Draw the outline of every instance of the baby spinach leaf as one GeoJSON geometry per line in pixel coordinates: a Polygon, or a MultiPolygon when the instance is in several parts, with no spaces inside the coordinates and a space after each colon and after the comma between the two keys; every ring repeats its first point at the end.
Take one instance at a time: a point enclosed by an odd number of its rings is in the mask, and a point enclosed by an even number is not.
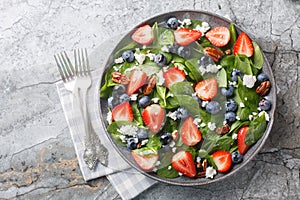
{"type": "Polygon", "coordinates": [[[250,146],[251,145],[257,142],[263,135],[265,131],[267,123],[265,119],[265,114],[263,114],[259,117],[257,117],[250,123],[249,128],[247,132],[245,140],[246,144],[250,146]]]}
{"type": "Polygon", "coordinates": [[[198,155],[200,158],[204,158],[209,155],[207,151],[203,149],[201,149],[198,151],[198,155]]]}
{"type": "Polygon", "coordinates": [[[237,133],[237,132],[241,127],[246,126],[250,124],[250,121],[236,121],[231,125],[229,133],[235,133],[233,132],[237,133]]]}
{"type": "Polygon", "coordinates": [[[226,89],[227,85],[227,76],[226,71],[223,67],[221,70],[219,70],[216,77],[218,81],[218,86],[221,87],[225,87],[226,89]]]}
{"type": "Polygon", "coordinates": [[[171,85],[170,90],[175,96],[177,95],[181,95],[181,94],[185,95],[189,95],[191,96],[194,91],[192,87],[190,82],[178,82],[171,85]]]}
{"type": "Polygon", "coordinates": [[[225,135],[219,138],[218,139],[216,143],[216,146],[214,147],[214,151],[221,150],[229,151],[231,147],[235,141],[236,140],[232,139],[232,137],[225,135]]]}
{"type": "Polygon", "coordinates": [[[235,44],[237,37],[237,35],[235,27],[233,23],[230,23],[229,29],[230,35],[230,47],[233,48],[235,44]]]}
{"type": "Polygon", "coordinates": [[[198,70],[199,65],[198,62],[198,58],[192,58],[194,59],[187,60],[185,63],[185,65],[188,69],[190,71],[189,75],[194,81],[198,81],[197,82],[202,80],[203,79],[199,71],[198,70]]]}
{"type": "Polygon", "coordinates": [[[151,147],[146,147],[148,146],[141,148],[133,150],[134,152],[140,155],[148,155],[157,154],[157,150],[151,147]]]}
{"type": "Polygon", "coordinates": [[[187,28],[194,29],[198,26],[202,27],[200,26],[202,26],[202,22],[199,20],[191,20],[191,24],[190,25],[186,25],[185,23],[184,27],[187,28]]]}
{"type": "Polygon", "coordinates": [[[159,33],[158,44],[162,46],[164,46],[173,45],[174,41],[174,35],[172,30],[162,27],[159,27],[159,33]]]}
{"type": "Polygon", "coordinates": [[[181,57],[176,54],[172,54],[172,61],[174,61],[174,63],[179,63],[184,64],[185,63],[185,59],[181,57]]]}
{"type": "Polygon", "coordinates": [[[236,69],[239,69],[243,74],[252,75],[252,71],[249,59],[245,56],[241,55],[236,55],[235,57],[235,61],[234,65],[236,69]]]}
{"type": "Polygon", "coordinates": [[[234,65],[235,60],[235,56],[233,55],[227,55],[223,57],[220,62],[220,65],[224,67],[229,67],[234,65]]]}
{"type": "Polygon", "coordinates": [[[185,95],[178,95],[174,98],[177,98],[178,104],[181,106],[186,108],[192,116],[200,115],[199,114],[200,110],[198,102],[191,96],[185,95]]]}
{"type": "Polygon", "coordinates": [[[179,176],[178,170],[177,172],[172,166],[169,170],[168,167],[170,166],[172,165],[170,165],[168,166],[166,166],[157,170],[157,172],[156,172],[159,177],[168,178],[175,178],[179,176]]]}
{"type": "Polygon", "coordinates": [[[254,42],[253,41],[254,52],[253,63],[254,67],[258,69],[259,70],[263,67],[264,61],[262,53],[259,46],[254,42]]]}
{"type": "Polygon", "coordinates": [[[139,124],[143,125],[143,120],[142,118],[136,102],[133,102],[135,103],[131,103],[133,104],[131,105],[134,116],[134,120],[138,122],[139,124]]]}
{"type": "Polygon", "coordinates": [[[156,150],[159,150],[161,148],[162,144],[160,140],[159,136],[154,134],[155,135],[150,136],[148,140],[149,140],[146,146],[150,148],[152,148],[156,150]]]}
{"type": "Polygon", "coordinates": [[[142,64],[144,65],[139,65],[138,68],[142,70],[141,71],[145,72],[147,76],[150,76],[154,74],[160,72],[158,71],[162,69],[161,68],[157,66],[158,65],[153,62],[148,62],[146,63],[142,64]]]}
{"type": "Polygon", "coordinates": [[[158,95],[161,100],[162,100],[164,106],[165,104],[165,107],[167,103],[166,100],[166,90],[167,90],[165,86],[156,85],[156,90],[158,95]]]}
{"type": "Polygon", "coordinates": [[[111,95],[113,88],[110,86],[113,86],[113,84],[117,85],[118,84],[111,81],[112,77],[111,73],[115,70],[111,67],[109,70],[108,69],[105,75],[105,80],[103,85],[100,90],[100,97],[103,98],[107,98],[111,95]]]}
{"type": "Polygon", "coordinates": [[[114,58],[116,58],[120,56],[123,52],[123,51],[128,50],[130,50],[137,46],[137,43],[133,41],[133,42],[130,43],[125,46],[117,51],[116,52],[114,55],[114,58]]]}

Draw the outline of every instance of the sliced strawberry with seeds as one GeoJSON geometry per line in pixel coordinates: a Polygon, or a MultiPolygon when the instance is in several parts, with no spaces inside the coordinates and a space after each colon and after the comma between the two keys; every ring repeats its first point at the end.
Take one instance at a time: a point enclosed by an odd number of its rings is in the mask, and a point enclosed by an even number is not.
{"type": "Polygon", "coordinates": [[[220,172],[224,172],[228,171],[231,167],[232,164],[231,153],[223,150],[219,150],[221,151],[214,152],[212,155],[213,160],[217,167],[217,171],[220,172]]]}
{"type": "Polygon", "coordinates": [[[239,35],[239,36],[234,46],[234,55],[238,54],[242,54],[248,56],[246,57],[251,57],[254,53],[254,48],[251,40],[247,34],[243,32],[239,35]]]}
{"type": "Polygon", "coordinates": [[[245,141],[246,135],[249,128],[248,126],[245,126],[241,128],[238,131],[237,139],[238,143],[238,149],[240,154],[243,155],[246,153],[250,146],[247,145],[245,141]]]}
{"type": "Polygon", "coordinates": [[[213,99],[217,94],[218,90],[218,86],[217,79],[215,78],[208,78],[210,79],[203,80],[197,83],[196,87],[195,88],[196,93],[198,97],[202,100],[208,101],[209,100],[213,99]]]}
{"type": "Polygon", "coordinates": [[[181,28],[174,31],[174,36],[176,43],[182,46],[186,46],[200,38],[202,34],[201,32],[187,28],[181,28]]]}
{"type": "Polygon", "coordinates": [[[194,119],[191,117],[187,117],[189,118],[186,118],[181,128],[180,133],[181,138],[183,143],[189,146],[193,146],[197,144],[197,143],[201,141],[202,137],[202,135],[200,131],[197,126],[193,123],[194,119]]]}
{"type": "Polygon", "coordinates": [[[146,24],[136,29],[134,33],[132,34],[131,38],[136,42],[143,45],[148,45],[152,43],[154,39],[153,32],[151,26],[146,24]]]}
{"type": "Polygon", "coordinates": [[[218,47],[222,47],[228,44],[228,43],[230,39],[230,33],[228,28],[226,27],[217,27],[213,29],[212,29],[205,34],[207,39],[215,46],[218,47]]]}
{"type": "Polygon", "coordinates": [[[142,155],[134,151],[131,152],[131,153],[134,159],[141,169],[146,170],[150,170],[154,169],[155,166],[158,160],[159,156],[156,152],[156,154],[142,155]]]}
{"type": "Polygon", "coordinates": [[[184,72],[184,71],[181,70],[175,67],[171,68],[170,68],[164,72],[163,71],[163,76],[165,80],[165,82],[164,82],[167,88],[168,86],[168,89],[171,85],[175,83],[184,81],[186,76],[184,72]]]}
{"type": "Polygon", "coordinates": [[[146,73],[140,70],[133,70],[130,75],[130,78],[129,83],[127,87],[127,93],[128,95],[132,95],[134,93],[139,89],[145,84],[147,80],[147,76],[146,73]]]}
{"type": "Polygon", "coordinates": [[[153,104],[148,106],[143,110],[142,114],[142,118],[147,127],[155,134],[159,132],[163,125],[165,120],[165,110],[158,104],[153,104]]]}
{"type": "Polygon", "coordinates": [[[131,106],[129,102],[123,102],[115,107],[112,111],[112,119],[115,121],[129,121],[129,122],[133,121],[133,112],[131,106]]]}
{"type": "Polygon", "coordinates": [[[186,151],[179,151],[179,152],[174,155],[173,154],[172,161],[172,165],[175,170],[185,175],[186,176],[191,177],[195,177],[196,173],[196,169],[192,154],[186,151]]]}

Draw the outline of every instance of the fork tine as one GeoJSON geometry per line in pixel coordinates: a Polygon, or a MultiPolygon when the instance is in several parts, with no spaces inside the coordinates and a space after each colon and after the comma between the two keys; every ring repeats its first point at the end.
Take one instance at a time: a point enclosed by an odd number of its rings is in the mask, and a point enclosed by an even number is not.
{"type": "Polygon", "coordinates": [[[75,75],[77,76],[79,72],[78,59],[77,53],[77,49],[74,49],[74,53],[75,67],[75,75]]]}
{"type": "Polygon", "coordinates": [[[68,66],[74,76],[75,72],[75,71],[73,66],[70,60],[65,51],[64,50],[64,54],[66,59],[68,63],[68,66]]]}
{"type": "Polygon", "coordinates": [[[69,80],[71,75],[69,74],[67,70],[64,61],[63,63],[63,59],[61,53],[60,53],[58,54],[57,55],[57,56],[59,60],[61,68],[61,69],[63,72],[65,76],[65,80],[69,80]]]}
{"type": "Polygon", "coordinates": [[[85,51],[86,65],[86,69],[88,74],[90,74],[90,69],[88,57],[87,50],[85,47],[85,51]]]}
{"type": "Polygon", "coordinates": [[[86,66],[86,60],[85,55],[83,49],[81,49],[81,53],[82,65],[83,73],[86,74],[87,73],[86,66]]]}
{"type": "Polygon", "coordinates": [[[66,78],[64,72],[62,71],[62,67],[58,60],[57,55],[54,55],[55,60],[58,67],[58,70],[63,81],[65,82],[66,78]]]}
{"type": "Polygon", "coordinates": [[[65,68],[68,73],[70,78],[72,78],[73,74],[70,66],[68,65],[72,63],[68,63],[68,57],[65,51],[64,52],[60,52],[62,53],[60,54],[62,58],[64,65],[65,68]]]}

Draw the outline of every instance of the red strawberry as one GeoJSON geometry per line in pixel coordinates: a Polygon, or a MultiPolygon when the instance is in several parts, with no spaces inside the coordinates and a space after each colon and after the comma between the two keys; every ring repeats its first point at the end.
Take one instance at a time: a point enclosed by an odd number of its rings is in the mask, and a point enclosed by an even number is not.
{"type": "Polygon", "coordinates": [[[238,149],[240,154],[243,155],[246,153],[250,146],[248,146],[245,142],[246,135],[249,128],[248,126],[245,126],[243,127],[238,130],[238,134],[237,138],[238,142],[238,149]]]}
{"type": "Polygon", "coordinates": [[[146,170],[152,170],[155,166],[158,160],[159,156],[156,152],[156,154],[142,155],[141,155],[134,151],[131,152],[131,153],[134,159],[141,169],[146,170]]]}
{"type": "Polygon", "coordinates": [[[112,119],[115,121],[133,121],[133,112],[131,106],[129,102],[124,102],[118,105],[114,108],[113,107],[112,114],[112,119]]]}
{"type": "Polygon", "coordinates": [[[194,163],[192,154],[188,152],[184,151],[179,151],[179,152],[174,155],[173,154],[172,161],[172,165],[174,169],[183,174],[189,177],[195,177],[196,173],[195,163],[194,163]]]}
{"type": "Polygon", "coordinates": [[[193,122],[194,121],[192,117],[187,117],[189,118],[186,118],[181,128],[180,133],[181,138],[183,143],[189,146],[193,146],[200,142],[202,138],[202,134],[201,133],[197,127],[193,122]]]}
{"type": "Polygon", "coordinates": [[[206,101],[213,99],[217,94],[218,90],[218,86],[217,79],[215,78],[208,78],[210,79],[203,80],[197,83],[196,87],[195,88],[196,93],[199,98],[206,101]]]}
{"type": "Polygon", "coordinates": [[[239,36],[234,46],[234,54],[242,54],[248,56],[246,57],[251,57],[254,53],[254,48],[251,40],[247,34],[243,32],[239,35],[239,36]]]}
{"type": "Polygon", "coordinates": [[[217,171],[220,172],[224,172],[228,171],[231,167],[232,164],[231,153],[223,150],[219,150],[221,151],[214,152],[212,155],[213,160],[217,167],[217,171]]]}
{"type": "Polygon", "coordinates": [[[157,134],[162,127],[164,123],[165,117],[165,110],[158,104],[153,104],[149,106],[148,106],[143,110],[142,114],[142,118],[147,127],[154,133],[157,134]]]}
{"type": "Polygon", "coordinates": [[[201,32],[187,28],[181,28],[176,30],[175,29],[174,34],[175,40],[177,44],[182,46],[186,46],[200,38],[202,34],[201,32]]]}
{"type": "Polygon", "coordinates": [[[147,77],[146,73],[140,70],[133,70],[130,75],[130,80],[127,89],[127,93],[128,95],[132,95],[134,93],[139,89],[146,83],[147,77]]]}
{"type": "Polygon", "coordinates": [[[151,26],[146,24],[136,29],[134,33],[132,34],[131,38],[136,42],[143,45],[147,45],[152,43],[154,39],[153,32],[151,26]]]}
{"type": "Polygon", "coordinates": [[[230,33],[228,28],[226,27],[217,27],[213,29],[212,29],[206,33],[206,37],[214,46],[218,47],[222,47],[228,44],[228,43],[230,39],[230,33]]]}
{"type": "Polygon", "coordinates": [[[175,67],[171,68],[170,67],[167,71],[163,72],[163,76],[165,80],[165,84],[168,88],[173,84],[179,82],[181,82],[185,80],[185,76],[186,76],[184,72],[184,71],[181,70],[175,67]]]}

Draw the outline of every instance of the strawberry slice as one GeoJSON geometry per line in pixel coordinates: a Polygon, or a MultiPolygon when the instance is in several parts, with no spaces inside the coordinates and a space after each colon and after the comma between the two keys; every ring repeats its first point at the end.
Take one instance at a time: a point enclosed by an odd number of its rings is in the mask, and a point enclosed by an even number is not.
{"type": "Polygon", "coordinates": [[[175,29],[174,34],[175,40],[177,44],[182,46],[186,46],[200,38],[202,34],[201,32],[187,28],[181,28],[176,30],[175,29]]]}
{"type": "Polygon", "coordinates": [[[112,119],[115,121],[129,121],[129,122],[133,121],[133,112],[131,106],[129,102],[123,102],[115,107],[112,111],[112,119]]]}
{"type": "Polygon", "coordinates": [[[215,78],[208,78],[210,79],[203,80],[197,83],[196,87],[195,88],[196,93],[198,97],[202,100],[208,101],[209,100],[213,99],[217,94],[218,90],[218,86],[217,79],[215,78]]]}
{"type": "Polygon", "coordinates": [[[200,131],[197,127],[193,122],[195,120],[191,117],[187,117],[189,118],[186,118],[181,128],[180,133],[181,138],[183,143],[189,146],[193,146],[197,144],[197,143],[201,141],[202,137],[202,135],[200,131]]]}
{"type": "Polygon", "coordinates": [[[228,171],[231,167],[232,164],[231,153],[223,150],[221,150],[213,153],[212,156],[213,160],[217,167],[217,171],[220,172],[224,172],[228,171]]]}
{"type": "Polygon", "coordinates": [[[240,154],[243,155],[246,153],[250,146],[248,146],[245,142],[246,135],[249,128],[248,126],[245,126],[243,127],[238,130],[238,134],[237,138],[238,142],[238,149],[240,154]]]}
{"type": "Polygon", "coordinates": [[[155,154],[142,155],[134,151],[131,152],[131,153],[134,159],[140,168],[144,170],[150,170],[154,169],[155,166],[158,160],[159,156],[157,153],[155,154]]]}
{"type": "Polygon", "coordinates": [[[239,35],[239,36],[234,46],[234,55],[238,54],[242,54],[248,56],[246,57],[251,57],[254,53],[254,48],[251,40],[247,34],[243,32],[239,35]]]}
{"type": "Polygon", "coordinates": [[[153,104],[148,106],[143,110],[142,114],[142,118],[147,127],[155,134],[159,132],[162,127],[164,123],[165,117],[165,110],[158,104],[153,104]]]}
{"type": "Polygon", "coordinates": [[[153,33],[152,29],[150,25],[146,24],[136,29],[134,33],[132,34],[131,38],[136,42],[143,45],[148,45],[152,43],[154,39],[153,33]]]}
{"type": "Polygon", "coordinates": [[[172,161],[172,165],[174,169],[183,174],[189,177],[195,177],[196,173],[195,163],[194,163],[192,154],[186,151],[179,151],[179,152],[174,155],[173,154],[172,161]]]}
{"type": "Polygon", "coordinates": [[[186,76],[184,72],[184,71],[181,70],[175,67],[171,68],[170,68],[164,72],[163,71],[163,76],[165,80],[165,82],[164,82],[167,88],[168,86],[168,89],[171,85],[175,83],[184,81],[186,76]]]}
{"type": "Polygon", "coordinates": [[[133,70],[130,75],[130,80],[127,89],[127,93],[128,95],[132,95],[134,93],[139,89],[146,83],[147,77],[146,73],[140,70],[133,70]]]}
{"type": "Polygon", "coordinates": [[[212,29],[205,34],[207,39],[215,46],[218,47],[222,47],[228,44],[228,43],[230,39],[230,33],[228,28],[226,27],[217,27],[213,29],[212,29]]]}

